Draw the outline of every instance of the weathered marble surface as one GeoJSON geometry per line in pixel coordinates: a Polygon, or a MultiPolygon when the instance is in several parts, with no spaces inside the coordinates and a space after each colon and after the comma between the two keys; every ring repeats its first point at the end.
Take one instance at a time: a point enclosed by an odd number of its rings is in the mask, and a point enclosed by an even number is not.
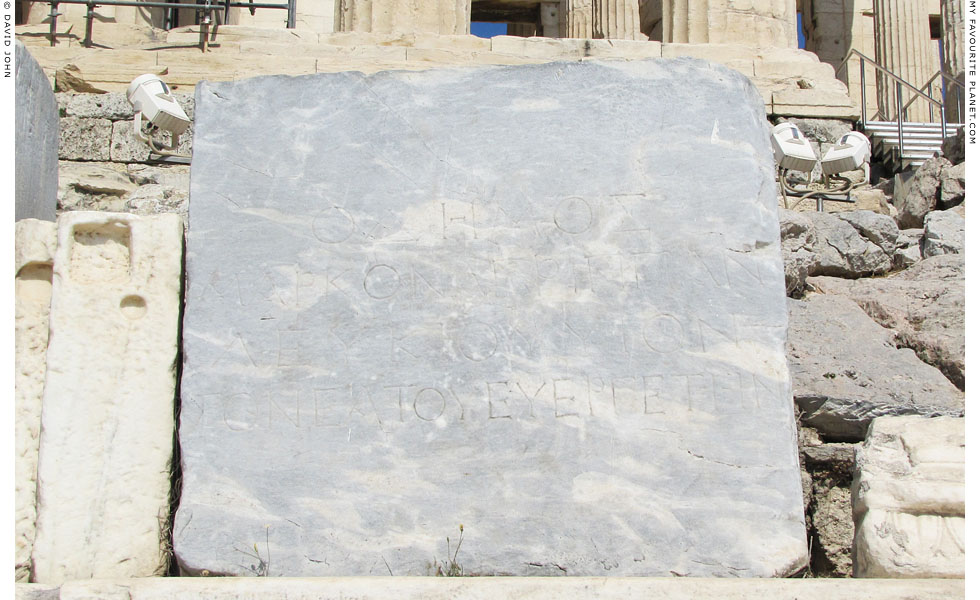
{"type": "Polygon", "coordinates": [[[32,219],[21,219],[15,223],[15,439],[16,448],[15,469],[15,577],[17,581],[28,581],[31,568],[30,557],[35,535],[36,503],[36,480],[43,390],[45,380],[52,279],[52,264],[56,246],[57,232],[55,222],[32,219]]]}
{"type": "Polygon", "coordinates": [[[57,102],[50,84],[39,64],[20,41],[15,41],[15,64],[15,142],[17,150],[15,154],[15,220],[30,218],[54,221],[57,200],[58,178],[59,119],[57,102]]]}
{"type": "Polygon", "coordinates": [[[287,575],[426,574],[448,563],[446,542],[466,526],[457,560],[465,573],[533,575],[665,575],[772,576],[790,573],[805,564],[806,546],[790,385],[784,352],[786,316],[773,166],[763,105],[746,77],[699,60],[562,63],[535,66],[266,78],[198,86],[192,172],[181,418],[183,489],[173,537],[177,558],[187,572],[287,575]]]}
{"type": "Polygon", "coordinates": [[[54,255],[47,370],[44,388],[37,476],[37,529],[32,556],[34,582],[56,584],[72,579],[144,577],[163,574],[169,561],[166,549],[174,430],[174,406],[183,226],[178,214],[146,216],[101,212],[77,211],[59,216],[57,249],[54,255]]]}
{"type": "Polygon", "coordinates": [[[965,551],[965,424],[962,418],[938,417],[929,419],[912,416],[876,418],[872,423],[866,442],[859,448],[852,491],[854,520],[856,527],[854,546],[854,576],[897,578],[941,577],[962,578],[966,574],[965,551]]]}
{"type": "MultiPolygon", "coordinates": [[[[54,597],[63,600],[121,599],[138,600],[267,600],[271,598],[287,598],[291,600],[341,600],[351,598],[366,600],[448,600],[462,598],[477,600],[551,600],[555,598],[566,600],[688,600],[692,598],[710,598],[716,600],[744,600],[748,598],[792,598],[796,600],[825,600],[829,598],[860,598],[864,600],[953,600],[965,597],[964,580],[878,580],[811,578],[768,579],[628,578],[597,577],[593,578],[527,578],[507,577],[485,578],[356,577],[324,578],[149,578],[77,581],[66,583],[54,597]]],[[[17,584],[17,600],[41,600],[40,596],[20,595],[30,584],[17,584]]]]}

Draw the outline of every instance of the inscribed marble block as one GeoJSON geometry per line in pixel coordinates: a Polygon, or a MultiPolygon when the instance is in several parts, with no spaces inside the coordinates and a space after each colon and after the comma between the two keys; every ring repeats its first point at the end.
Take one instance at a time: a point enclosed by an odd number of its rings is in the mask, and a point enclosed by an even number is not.
{"type": "Polygon", "coordinates": [[[800,569],[807,558],[790,382],[784,354],[786,314],[772,154],[762,102],[747,78],[718,65],[682,59],[627,62],[572,62],[530,66],[261,78],[198,85],[189,223],[180,432],[184,483],[174,531],[175,554],[185,572],[301,576],[431,574],[458,565],[465,574],[779,576],[800,569]]]}

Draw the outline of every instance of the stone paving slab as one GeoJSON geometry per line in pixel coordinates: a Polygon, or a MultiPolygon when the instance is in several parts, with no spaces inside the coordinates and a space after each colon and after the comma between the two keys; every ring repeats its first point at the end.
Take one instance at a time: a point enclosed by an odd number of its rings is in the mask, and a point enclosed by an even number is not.
{"type": "Polygon", "coordinates": [[[352,598],[363,600],[447,600],[457,598],[476,600],[502,600],[514,598],[525,600],[688,600],[708,598],[715,600],[825,600],[829,598],[847,598],[851,600],[954,600],[965,597],[965,580],[906,579],[878,580],[839,579],[710,579],[688,578],[432,578],[383,577],[362,578],[349,577],[313,579],[277,578],[162,578],[80,581],[68,582],[52,595],[48,589],[32,584],[17,584],[17,600],[89,600],[93,598],[137,600],[207,599],[212,600],[344,600],[352,598]]]}

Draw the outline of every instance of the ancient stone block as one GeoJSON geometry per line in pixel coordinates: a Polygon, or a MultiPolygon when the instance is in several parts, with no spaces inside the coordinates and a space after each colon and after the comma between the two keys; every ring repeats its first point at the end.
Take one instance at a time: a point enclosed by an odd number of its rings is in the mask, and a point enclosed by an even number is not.
{"type": "Polygon", "coordinates": [[[59,165],[60,180],[59,178],[58,205],[60,210],[100,210],[123,211],[124,197],[138,187],[127,174],[126,165],[107,162],[62,161],[59,165]]]}
{"type": "Polygon", "coordinates": [[[563,59],[574,59],[584,57],[587,41],[583,39],[528,38],[512,36],[496,36],[491,39],[491,48],[493,53],[509,54],[529,58],[546,58],[554,60],[563,59]]]}
{"type": "Polygon", "coordinates": [[[965,241],[965,219],[952,210],[942,210],[929,212],[924,218],[924,231],[921,243],[922,257],[928,257],[943,254],[963,254],[965,241]]]}
{"type": "MultiPolygon", "coordinates": [[[[132,121],[117,121],[112,124],[112,133],[110,151],[110,157],[112,161],[129,163],[147,161],[150,156],[149,146],[143,141],[136,137],[134,130],[134,125],[132,121]]],[[[173,151],[182,154],[189,155],[192,151],[193,125],[180,135],[177,148],[173,151]]],[[[157,133],[155,139],[166,144],[170,144],[170,133],[157,133]]]]}
{"type": "Polygon", "coordinates": [[[102,94],[83,94],[58,93],[59,101],[64,107],[65,116],[71,116],[83,118],[100,118],[113,120],[132,119],[134,112],[133,105],[127,100],[125,92],[113,92],[102,94]]]}
{"type": "Polygon", "coordinates": [[[15,231],[15,426],[16,459],[15,466],[15,576],[17,581],[27,581],[30,574],[30,556],[35,536],[36,502],[36,478],[41,418],[42,396],[44,386],[53,259],[56,243],[56,226],[54,222],[31,219],[23,219],[16,222],[15,231]]]}
{"type": "Polygon", "coordinates": [[[885,415],[963,416],[964,395],[937,369],[920,361],[912,350],[895,348],[895,333],[877,324],[852,300],[833,295],[813,294],[804,301],[789,300],[790,324],[787,349],[796,402],[800,408],[802,423],[817,429],[827,438],[851,441],[862,441],[873,418],[885,415]]]}
{"type": "Polygon", "coordinates": [[[934,209],[941,195],[941,178],[942,172],[950,167],[951,163],[943,157],[937,157],[926,160],[910,178],[896,177],[893,203],[898,212],[897,221],[901,228],[913,228],[922,227],[925,215],[934,209]]]}
{"type": "Polygon", "coordinates": [[[965,387],[965,294],[964,257],[960,253],[928,257],[908,269],[890,277],[848,280],[831,277],[811,277],[808,282],[819,291],[848,296],[859,304],[865,312],[883,326],[897,331],[899,345],[914,349],[921,360],[938,368],[961,390],[965,387]]]}
{"type": "Polygon", "coordinates": [[[103,161],[110,160],[110,142],[112,134],[112,123],[109,119],[66,117],[60,119],[60,140],[58,154],[62,160],[80,160],[103,161]]]}
{"type": "Polygon", "coordinates": [[[15,154],[15,220],[30,218],[54,221],[57,197],[58,173],[59,118],[56,100],[46,76],[37,62],[21,42],[17,40],[15,52],[15,100],[16,104],[14,137],[17,150],[15,154]]]}
{"type": "Polygon", "coordinates": [[[161,574],[166,565],[167,524],[174,417],[175,370],[181,265],[182,225],[178,215],[143,217],[125,214],[76,212],[61,215],[58,225],[58,248],[55,256],[50,331],[39,456],[37,533],[33,553],[33,580],[43,583],[58,583],[72,579],[99,577],[141,577],[161,574]]]}
{"type": "Polygon", "coordinates": [[[743,600],[747,598],[792,598],[796,600],[825,600],[829,598],[860,598],[864,600],[957,600],[965,597],[964,580],[885,580],[788,578],[784,579],[615,578],[611,577],[527,578],[509,577],[487,578],[353,577],[327,578],[197,578],[186,577],[75,581],[62,586],[59,600],[80,600],[125,598],[129,600],[170,600],[174,598],[207,598],[211,600],[241,600],[245,598],[288,598],[292,600],[319,600],[323,598],[357,598],[361,600],[388,600],[399,597],[414,597],[432,600],[451,600],[463,597],[477,597],[490,600],[553,598],[560,597],[564,600],[651,600],[688,600],[692,598],[710,598],[714,600],[743,600]]]}
{"type": "Polygon", "coordinates": [[[175,550],[182,568],[190,572],[285,575],[426,574],[445,564],[446,538],[464,536],[457,560],[466,573],[527,575],[780,575],[802,567],[806,554],[793,413],[784,351],[786,314],[768,124],[750,81],[728,69],[693,60],[578,63],[252,80],[198,87],[196,149],[192,171],[181,429],[183,493],[175,527],[175,550]],[[281,117],[276,128],[254,127],[273,107],[281,117]],[[717,176],[700,177],[707,164],[717,176]]]}
{"type": "Polygon", "coordinates": [[[965,199],[965,174],[966,166],[964,161],[943,169],[940,175],[940,190],[937,205],[938,208],[944,210],[960,205],[965,199]]]}
{"type": "Polygon", "coordinates": [[[24,583],[17,583],[15,587],[15,600],[60,600],[60,586],[46,584],[24,583]]]}
{"type": "Polygon", "coordinates": [[[866,443],[858,450],[856,474],[852,489],[855,524],[854,573],[855,577],[961,577],[965,576],[964,549],[965,545],[964,420],[955,418],[883,417],[873,421],[866,443]]]}
{"type": "Polygon", "coordinates": [[[812,255],[812,261],[808,261],[808,275],[829,275],[852,278],[884,273],[892,268],[892,257],[898,232],[891,218],[868,211],[858,211],[839,215],[819,212],[802,213],[780,209],[782,244],[786,256],[804,251],[812,255]]]}

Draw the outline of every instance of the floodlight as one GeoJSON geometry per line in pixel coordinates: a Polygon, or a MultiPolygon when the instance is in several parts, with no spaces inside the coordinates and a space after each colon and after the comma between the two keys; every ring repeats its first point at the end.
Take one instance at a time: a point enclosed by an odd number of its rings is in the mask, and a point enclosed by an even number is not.
{"type": "Polygon", "coordinates": [[[783,169],[799,171],[809,173],[817,163],[817,158],[809,142],[795,124],[786,122],[775,126],[772,131],[771,140],[777,164],[783,169]]]}
{"type": "Polygon", "coordinates": [[[867,137],[859,132],[854,131],[844,134],[835,145],[826,152],[821,161],[822,170],[825,174],[832,175],[859,169],[870,160],[871,152],[871,144],[867,137]]]}
{"type": "Polygon", "coordinates": [[[179,137],[190,125],[191,121],[175,99],[167,85],[157,75],[145,74],[133,80],[127,89],[127,98],[135,108],[134,129],[136,136],[148,144],[154,152],[169,154],[168,150],[175,150],[179,137]],[[167,131],[171,134],[170,145],[163,146],[142,132],[142,119],[145,117],[155,129],[167,131]]]}

